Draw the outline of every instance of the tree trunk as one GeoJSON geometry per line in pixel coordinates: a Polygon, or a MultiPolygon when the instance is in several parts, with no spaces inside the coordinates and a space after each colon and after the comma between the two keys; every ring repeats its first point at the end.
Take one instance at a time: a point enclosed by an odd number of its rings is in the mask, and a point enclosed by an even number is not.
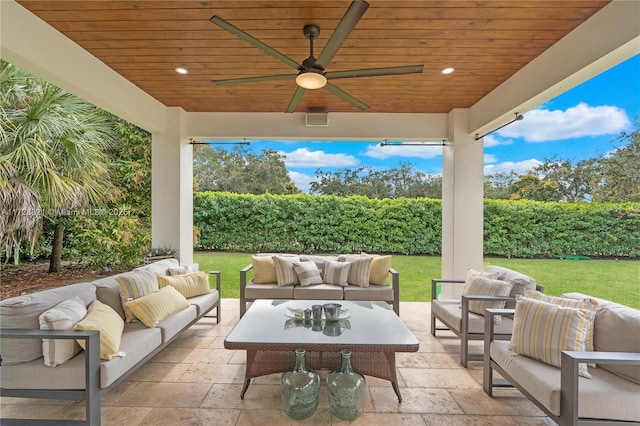
{"type": "Polygon", "coordinates": [[[54,233],[52,245],[52,250],[50,258],[49,272],[60,272],[61,268],[61,258],[63,242],[64,227],[59,219],[54,225],[54,233]]]}

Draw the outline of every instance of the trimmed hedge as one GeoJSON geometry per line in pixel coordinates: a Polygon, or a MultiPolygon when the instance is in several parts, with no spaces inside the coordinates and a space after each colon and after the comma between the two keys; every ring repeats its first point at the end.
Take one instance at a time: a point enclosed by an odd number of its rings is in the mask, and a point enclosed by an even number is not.
{"type": "MultiPolygon", "coordinates": [[[[307,253],[364,252],[432,255],[441,253],[441,201],[436,199],[371,199],[359,196],[348,197],[299,195],[258,195],[209,192],[194,193],[194,225],[201,232],[195,248],[224,251],[259,252],[294,252],[307,253]]],[[[486,199],[485,205],[484,251],[486,255],[525,258],[566,254],[593,256],[638,257],[640,253],[640,204],[543,203],[524,200],[512,201],[486,199]]]]}

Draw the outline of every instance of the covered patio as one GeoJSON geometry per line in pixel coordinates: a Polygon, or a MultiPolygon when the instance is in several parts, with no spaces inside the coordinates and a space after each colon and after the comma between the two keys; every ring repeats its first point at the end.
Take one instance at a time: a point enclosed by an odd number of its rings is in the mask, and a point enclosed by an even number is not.
{"type": "MultiPolygon", "coordinates": [[[[374,1],[332,60],[331,70],[424,64],[424,72],[417,74],[336,80],[336,85],[371,106],[366,112],[323,90],[307,90],[293,113],[284,112],[295,88],[293,81],[261,82],[235,86],[214,85],[212,79],[279,74],[284,64],[209,22],[213,15],[221,16],[291,57],[305,58],[308,45],[302,34],[302,26],[314,22],[323,28],[315,48],[320,51],[350,4],[348,0],[327,2],[193,1],[74,1],[57,2],[3,0],[0,4],[2,58],[115,114],[152,133],[152,245],[177,247],[182,264],[191,263],[193,255],[192,154],[191,139],[242,139],[392,141],[443,141],[443,181],[442,278],[460,277],[469,268],[481,269],[483,254],[483,139],[475,139],[640,52],[640,3],[633,1],[490,2],[374,1]],[[316,111],[328,114],[327,127],[306,126],[305,114],[316,111]],[[189,69],[187,76],[174,72],[176,66],[189,69]],[[453,75],[440,74],[445,67],[455,67],[453,75]]],[[[449,297],[452,290],[444,287],[442,295],[449,297]]]]}
{"type": "MultiPolygon", "coordinates": [[[[331,416],[326,386],[322,384],[318,409],[313,416],[302,422],[290,420],[282,410],[280,392],[280,373],[254,379],[244,399],[239,399],[244,377],[245,352],[224,349],[223,340],[238,320],[238,299],[222,299],[222,323],[215,326],[215,320],[203,319],[105,396],[102,402],[102,425],[215,425],[314,424],[325,425],[345,422],[331,416]]],[[[509,388],[496,390],[493,399],[482,391],[482,362],[470,362],[468,370],[459,364],[459,340],[453,335],[434,338],[428,329],[429,303],[402,302],[400,317],[420,341],[420,352],[399,354],[397,362],[400,389],[404,399],[399,403],[388,381],[367,377],[367,396],[364,413],[353,424],[391,424],[401,426],[434,425],[490,425],[494,426],[551,425],[556,424],[517,390],[509,388]]],[[[83,420],[85,415],[83,402],[33,399],[2,398],[1,410],[3,418],[56,419],[83,420]]],[[[325,380],[327,371],[321,369],[321,379],[325,380]]],[[[472,350],[480,352],[481,346],[475,346],[472,350]]]]}

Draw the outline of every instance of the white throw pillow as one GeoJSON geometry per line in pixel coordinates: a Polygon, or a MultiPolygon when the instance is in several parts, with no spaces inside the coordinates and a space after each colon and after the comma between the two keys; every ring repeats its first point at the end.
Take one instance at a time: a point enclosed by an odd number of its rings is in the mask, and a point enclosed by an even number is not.
{"type": "Polygon", "coordinates": [[[195,264],[185,266],[181,266],[177,268],[169,268],[167,271],[167,275],[172,276],[189,274],[199,272],[199,264],[197,263],[193,263],[195,264]]]}
{"type": "Polygon", "coordinates": [[[294,262],[293,264],[295,272],[302,287],[303,286],[308,286],[314,284],[322,284],[323,282],[322,276],[321,276],[317,266],[314,262],[309,261],[305,262],[294,262]]]}
{"type": "Polygon", "coordinates": [[[348,280],[351,263],[334,261],[328,261],[325,266],[324,277],[323,279],[324,283],[337,285],[345,287],[348,286],[348,280]]]}
{"type": "MultiPolygon", "coordinates": [[[[75,324],[81,321],[87,313],[86,307],[78,295],[68,299],[41,314],[39,318],[40,329],[45,330],[72,330],[75,324]]],[[[44,362],[46,366],[53,367],[62,364],[76,355],[82,349],[75,339],[42,339],[44,362]]]]}

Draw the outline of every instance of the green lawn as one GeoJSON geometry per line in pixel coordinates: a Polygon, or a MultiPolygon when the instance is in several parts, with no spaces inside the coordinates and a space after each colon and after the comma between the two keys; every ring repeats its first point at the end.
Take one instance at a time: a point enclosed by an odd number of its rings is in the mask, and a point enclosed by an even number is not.
{"type": "MultiPolygon", "coordinates": [[[[557,295],[568,292],[579,292],[613,301],[640,309],[640,260],[571,260],[549,259],[517,259],[485,258],[485,266],[497,265],[509,268],[531,276],[540,284],[544,286],[546,294],[557,295]]],[[[392,265],[400,274],[400,295],[402,301],[428,301],[431,279],[440,277],[441,263],[440,257],[426,256],[410,256],[394,255],[392,265]]],[[[239,298],[239,270],[251,263],[251,254],[241,253],[206,252],[195,252],[194,261],[199,263],[201,270],[221,270],[223,298],[239,298]]]]}

